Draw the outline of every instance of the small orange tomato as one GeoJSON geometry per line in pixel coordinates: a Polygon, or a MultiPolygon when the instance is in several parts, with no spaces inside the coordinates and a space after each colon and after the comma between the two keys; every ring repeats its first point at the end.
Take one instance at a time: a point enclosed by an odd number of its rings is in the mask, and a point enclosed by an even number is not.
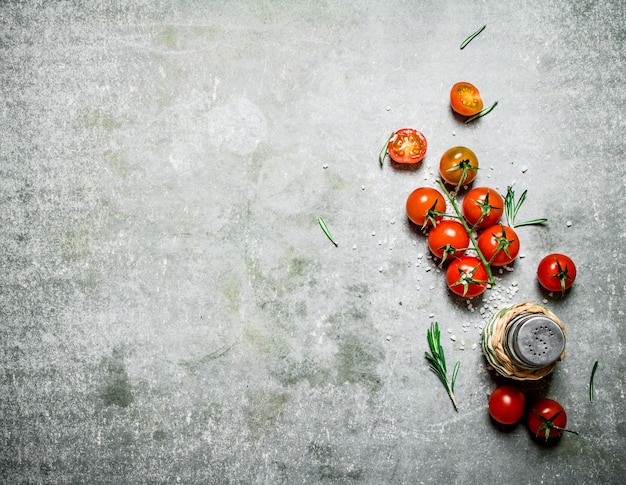
{"type": "Polygon", "coordinates": [[[411,128],[405,128],[395,132],[392,136],[388,143],[388,152],[392,160],[398,163],[405,164],[414,164],[420,162],[425,156],[427,148],[427,142],[425,136],[420,132],[411,128]]]}
{"type": "Polygon", "coordinates": [[[452,109],[457,113],[463,116],[472,116],[483,110],[483,102],[477,88],[469,82],[459,82],[454,85],[450,93],[450,100],[452,109]]]}
{"type": "Polygon", "coordinates": [[[461,146],[457,146],[449,149],[442,155],[440,162],[440,174],[443,180],[449,184],[458,186],[468,184],[472,182],[476,176],[479,167],[477,155],[469,148],[461,146]]]}

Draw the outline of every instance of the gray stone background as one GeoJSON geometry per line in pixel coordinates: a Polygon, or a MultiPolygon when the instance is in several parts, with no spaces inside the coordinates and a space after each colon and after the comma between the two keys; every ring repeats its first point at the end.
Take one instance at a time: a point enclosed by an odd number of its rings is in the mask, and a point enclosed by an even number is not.
{"type": "Polygon", "coordinates": [[[0,2],[0,479],[4,483],[409,483],[620,483],[626,471],[624,249],[626,7],[623,1],[305,1],[6,1],[0,2]],[[521,228],[522,255],[483,298],[467,302],[448,293],[442,272],[429,257],[425,238],[408,223],[403,209],[407,195],[418,186],[436,186],[439,156],[453,145],[467,145],[477,153],[482,167],[475,185],[530,190],[521,217],[548,217],[547,226],[521,228]],[[500,306],[525,301],[543,302],[563,320],[568,330],[568,355],[552,377],[525,387],[530,396],[554,397],[566,406],[570,428],[579,431],[549,448],[533,442],[523,424],[506,433],[489,422],[487,396],[498,383],[476,346],[484,320],[500,306]],[[425,161],[412,171],[378,163],[378,153],[389,133],[407,125],[426,133],[430,146],[425,161]],[[462,361],[457,384],[458,414],[425,361],[426,327],[439,320],[449,362],[462,361]],[[579,278],[565,299],[541,291],[534,277],[538,261],[549,252],[566,252],[577,262],[579,278]],[[449,110],[449,88],[460,79],[476,83],[486,103],[500,102],[490,115],[467,126],[449,110]],[[595,403],[587,395],[593,361],[599,360],[595,403]],[[484,23],[488,28],[462,51],[460,41],[484,23]],[[339,245],[334,248],[316,223],[323,216],[339,245]]]}

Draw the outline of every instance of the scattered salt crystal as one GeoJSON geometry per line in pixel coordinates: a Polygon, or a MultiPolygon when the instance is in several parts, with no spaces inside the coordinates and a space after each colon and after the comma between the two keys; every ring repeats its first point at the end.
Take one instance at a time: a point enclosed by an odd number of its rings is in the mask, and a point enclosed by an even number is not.
{"type": "Polygon", "coordinates": [[[453,333],[453,330],[450,328],[448,328],[447,331],[450,335],[451,334],[453,333]]]}
{"type": "Polygon", "coordinates": [[[365,190],[365,186],[363,185],[361,185],[361,190],[365,190]]]}
{"type": "Polygon", "coordinates": [[[450,335],[450,340],[455,341],[456,341],[456,336],[454,335],[450,335]]]}
{"type": "Polygon", "coordinates": [[[387,341],[390,341],[391,340],[391,336],[389,335],[387,335],[386,338],[387,341]]]}
{"type": "Polygon", "coordinates": [[[328,168],[328,164],[324,164],[323,167],[323,169],[327,169],[328,168]]]}
{"type": "Polygon", "coordinates": [[[372,231],[371,235],[374,236],[376,235],[375,231],[372,231]]]}
{"type": "Polygon", "coordinates": [[[355,246],[354,244],[352,247],[353,250],[356,250],[357,248],[356,244],[355,246]]]}
{"type": "Polygon", "coordinates": [[[543,300],[542,300],[544,304],[547,304],[548,302],[548,300],[544,298],[543,300]]]}
{"type": "Polygon", "coordinates": [[[395,220],[393,219],[389,221],[391,225],[395,224],[395,220]]]}
{"type": "Polygon", "coordinates": [[[417,256],[417,259],[422,259],[424,255],[423,253],[419,253],[417,256]]]}
{"type": "Polygon", "coordinates": [[[568,226],[566,227],[571,227],[572,225],[572,221],[568,220],[566,224],[568,226]]]}
{"type": "Polygon", "coordinates": [[[526,173],[528,169],[528,167],[527,166],[523,166],[521,171],[523,172],[521,173],[526,173]]]}

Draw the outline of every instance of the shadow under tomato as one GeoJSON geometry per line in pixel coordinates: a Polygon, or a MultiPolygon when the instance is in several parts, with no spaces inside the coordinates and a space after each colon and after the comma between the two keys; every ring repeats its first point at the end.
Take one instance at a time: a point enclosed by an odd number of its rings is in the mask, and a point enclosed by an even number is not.
{"type": "Polygon", "coordinates": [[[415,163],[399,163],[390,158],[390,164],[393,169],[402,171],[413,172],[417,172],[423,164],[423,159],[419,162],[415,163]]]}

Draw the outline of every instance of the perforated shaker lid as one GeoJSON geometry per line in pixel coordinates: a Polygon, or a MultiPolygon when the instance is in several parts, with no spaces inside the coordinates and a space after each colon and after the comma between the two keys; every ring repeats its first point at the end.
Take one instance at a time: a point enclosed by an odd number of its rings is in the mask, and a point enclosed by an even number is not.
{"type": "Polygon", "coordinates": [[[551,364],[558,360],[565,347],[565,337],[561,328],[552,320],[542,315],[534,315],[527,318],[515,329],[513,341],[511,343],[513,351],[522,362],[530,367],[535,367],[540,368],[551,364]]]}

